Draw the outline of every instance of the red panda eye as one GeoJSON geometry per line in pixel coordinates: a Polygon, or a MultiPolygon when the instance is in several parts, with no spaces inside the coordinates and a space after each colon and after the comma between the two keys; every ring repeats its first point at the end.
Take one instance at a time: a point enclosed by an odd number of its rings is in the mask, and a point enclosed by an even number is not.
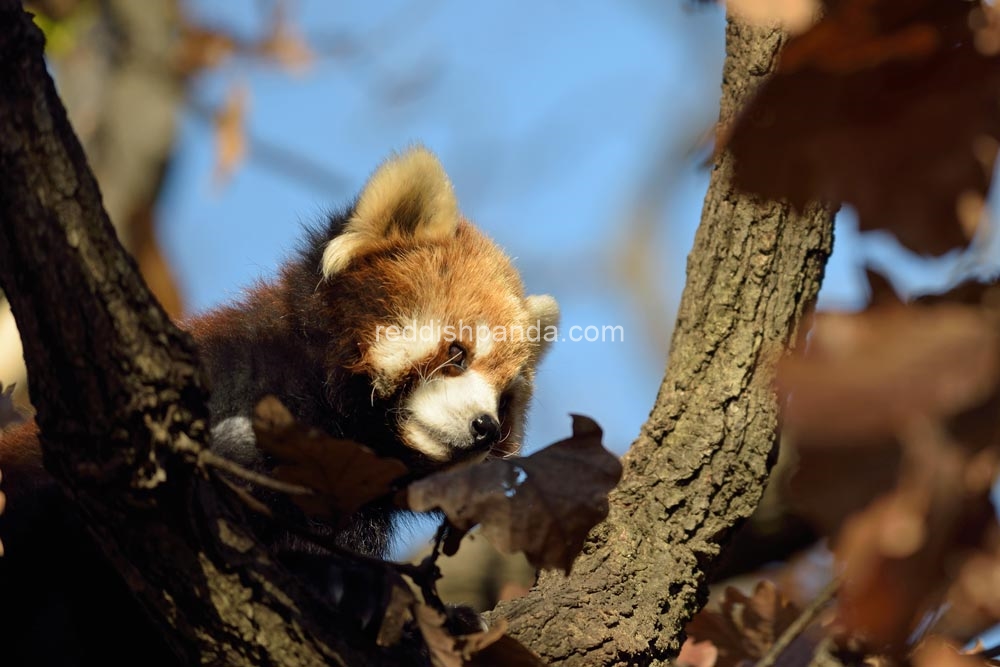
{"type": "Polygon", "coordinates": [[[498,410],[501,414],[506,413],[510,406],[512,399],[511,392],[504,392],[499,399],[498,410]]]}
{"type": "Polygon", "coordinates": [[[457,343],[452,343],[448,350],[449,364],[457,366],[463,369],[466,368],[466,357],[467,353],[464,347],[457,343]]]}

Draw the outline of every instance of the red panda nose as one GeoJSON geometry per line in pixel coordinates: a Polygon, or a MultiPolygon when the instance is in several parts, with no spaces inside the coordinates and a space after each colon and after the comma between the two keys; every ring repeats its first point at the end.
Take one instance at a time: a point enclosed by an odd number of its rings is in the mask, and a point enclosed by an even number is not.
{"type": "Polygon", "coordinates": [[[500,426],[497,420],[493,416],[484,413],[475,418],[471,424],[471,430],[473,437],[473,442],[476,447],[491,447],[499,441],[500,437],[500,426]]]}

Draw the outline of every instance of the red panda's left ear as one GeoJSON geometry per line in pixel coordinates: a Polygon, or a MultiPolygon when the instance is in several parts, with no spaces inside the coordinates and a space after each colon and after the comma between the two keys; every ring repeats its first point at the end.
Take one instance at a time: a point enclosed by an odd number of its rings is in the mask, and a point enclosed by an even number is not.
{"type": "Polygon", "coordinates": [[[557,331],[560,318],[560,310],[556,299],[549,295],[533,295],[526,297],[525,302],[529,315],[530,325],[537,325],[540,333],[539,347],[533,361],[537,363],[557,338],[557,331]]]}
{"type": "Polygon", "coordinates": [[[380,166],[365,185],[344,230],[326,245],[321,267],[324,278],[329,278],[344,269],[352,260],[365,254],[381,241],[393,237],[429,240],[454,236],[459,223],[458,207],[451,183],[438,159],[427,148],[416,147],[392,157],[380,166]]]}

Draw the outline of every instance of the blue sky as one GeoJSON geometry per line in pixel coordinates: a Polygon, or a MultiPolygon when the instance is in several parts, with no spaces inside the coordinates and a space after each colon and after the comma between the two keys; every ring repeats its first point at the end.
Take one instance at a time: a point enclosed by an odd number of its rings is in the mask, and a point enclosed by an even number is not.
{"type": "MultiPolygon", "coordinates": [[[[292,20],[320,57],[300,76],[259,61],[237,60],[198,79],[192,95],[201,107],[217,107],[235,85],[249,89],[248,135],[322,166],[323,176],[306,180],[289,174],[252,147],[248,159],[222,188],[213,183],[215,152],[211,128],[201,115],[184,114],[175,158],[159,208],[160,234],[192,310],[202,310],[232,298],[256,278],[271,276],[296,245],[300,224],[351,200],[372,170],[390,152],[420,141],[438,154],[452,178],[463,211],[515,257],[530,292],[554,294],[561,304],[564,325],[622,325],[625,342],[557,344],[542,369],[527,440],[530,450],[568,435],[570,412],[590,415],[604,427],[606,445],[620,454],[635,438],[653,403],[666,360],[666,330],[650,323],[670,322],[683,284],[685,263],[709,178],[697,140],[716,120],[724,41],[722,11],[686,2],[494,3],[423,2],[347,3],[305,0],[290,4],[292,20]],[[652,217],[645,248],[654,300],[637,298],[621,248],[635,229],[641,201],[652,217]]],[[[841,223],[822,298],[826,305],[857,307],[863,298],[862,266],[866,257],[912,290],[954,279],[954,259],[929,265],[909,260],[886,241],[860,242],[848,217],[841,223]]],[[[269,3],[241,0],[224,3],[191,0],[187,4],[196,20],[252,37],[264,31],[269,3]]]]}
{"type": "MultiPolygon", "coordinates": [[[[366,6],[317,1],[296,3],[291,16],[315,50],[336,48],[340,34],[363,46],[353,57],[322,56],[302,76],[253,61],[236,62],[198,80],[193,94],[201,106],[217,106],[234,85],[246,85],[250,92],[248,134],[317,162],[334,175],[328,189],[286,176],[251,155],[226,186],[216,187],[212,178],[215,154],[211,130],[202,117],[190,113],[183,119],[179,150],[160,207],[161,235],[192,309],[201,310],[231,298],[256,277],[269,276],[294,247],[301,223],[349,200],[388,152],[419,141],[437,152],[451,176],[463,210],[516,258],[531,292],[553,294],[561,301],[564,325],[622,325],[625,342],[559,344],[544,365],[528,442],[537,447],[568,435],[570,411],[591,415],[606,428],[608,445],[621,453],[635,436],[652,403],[664,366],[663,342],[650,340],[627,292],[607,275],[613,262],[607,247],[628,230],[627,216],[643,174],[663,152],[686,150],[714,117],[723,44],[721,15],[716,9],[657,9],[630,3],[582,3],[570,11],[554,4],[423,3],[424,12],[402,3],[366,6]],[[416,79],[419,93],[401,101],[385,88],[407,78],[416,79]]],[[[682,283],[684,259],[708,176],[692,163],[679,165],[675,184],[665,184],[667,220],[658,231],[655,250],[663,265],[663,283],[676,293],[682,283]]],[[[210,3],[191,3],[193,14],[205,23],[228,27],[247,37],[260,33],[267,18],[256,2],[210,3]]]]}

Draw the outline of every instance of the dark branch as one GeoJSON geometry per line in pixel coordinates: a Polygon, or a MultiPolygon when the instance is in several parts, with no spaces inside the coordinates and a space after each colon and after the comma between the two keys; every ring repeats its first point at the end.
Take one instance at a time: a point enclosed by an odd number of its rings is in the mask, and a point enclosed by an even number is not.
{"type": "MultiPolygon", "coordinates": [[[[99,189],[45,67],[42,35],[16,0],[0,0],[0,166],[0,286],[6,293],[20,327],[47,467],[73,500],[90,533],[161,627],[183,664],[278,665],[293,659],[297,665],[409,663],[362,640],[352,615],[332,609],[305,591],[258,545],[246,528],[241,503],[198,472],[198,458],[207,437],[207,391],[191,337],[178,330],[151,296],[118,241],[102,205],[99,189]]],[[[330,557],[329,566],[379,579],[383,572],[366,564],[330,557]]]]}

